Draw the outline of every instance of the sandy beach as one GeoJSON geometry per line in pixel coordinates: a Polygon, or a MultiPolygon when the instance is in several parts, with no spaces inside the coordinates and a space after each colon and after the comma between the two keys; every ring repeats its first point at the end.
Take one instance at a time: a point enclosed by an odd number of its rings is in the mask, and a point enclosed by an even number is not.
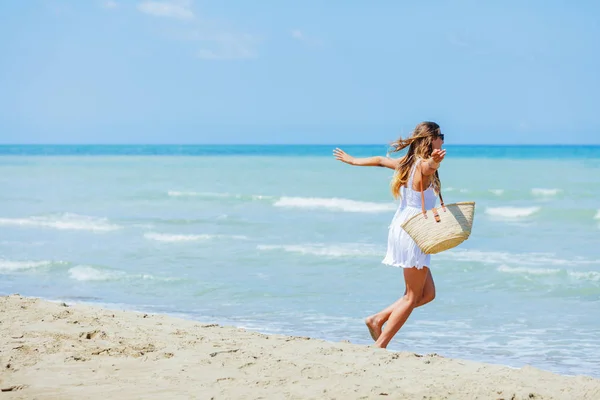
{"type": "Polygon", "coordinates": [[[345,342],[334,343],[303,337],[268,335],[227,327],[174,318],[169,316],[110,310],[81,304],[58,303],[13,295],[0,297],[0,375],[1,399],[192,399],[360,399],[383,398],[422,399],[600,399],[600,380],[582,376],[574,377],[562,376],[530,367],[518,369],[448,358],[433,354],[398,353],[345,342]]]}

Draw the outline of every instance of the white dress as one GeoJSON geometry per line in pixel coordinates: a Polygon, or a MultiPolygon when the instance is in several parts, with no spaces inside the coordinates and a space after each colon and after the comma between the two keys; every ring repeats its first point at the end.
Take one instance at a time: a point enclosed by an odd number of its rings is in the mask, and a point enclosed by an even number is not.
{"type": "MultiPolygon", "coordinates": [[[[405,268],[415,267],[420,270],[425,266],[430,267],[430,254],[424,254],[404,229],[400,225],[415,215],[422,212],[420,191],[413,190],[413,180],[416,169],[416,166],[420,164],[422,160],[418,158],[412,168],[407,185],[407,187],[401,187],[401,201],[389,227],[387,253],[382,263],[388,265],[405,268]]],[[[424,192],[425,208],[428,210],[435,206],[437,197],[435,193],[432,184],[424,192]]]]}

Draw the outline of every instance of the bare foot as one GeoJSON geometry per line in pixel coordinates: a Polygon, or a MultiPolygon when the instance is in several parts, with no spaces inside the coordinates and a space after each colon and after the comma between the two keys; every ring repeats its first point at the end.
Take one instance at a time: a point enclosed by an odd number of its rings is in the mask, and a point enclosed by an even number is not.
{"type": "Polygon", "coordinates": [[[382,332],[382,324],[377,323],[379,322],[375,316],[370,316],[365,319],[365,323],[367,326],[369,330],[370,334],[374,341],[377,341],[382,332]]]}

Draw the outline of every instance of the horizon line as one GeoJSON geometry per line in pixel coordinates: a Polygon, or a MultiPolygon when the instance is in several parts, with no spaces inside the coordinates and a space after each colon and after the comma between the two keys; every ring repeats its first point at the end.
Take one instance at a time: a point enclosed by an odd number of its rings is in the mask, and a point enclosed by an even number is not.
{"type": "MultiPolygon", "coordinates": [[[[0,143],[0,146],[335,146],[387,146],[386,144],[376,143],[340,143],[336,144],[330,143],[241,143],[0,143]]],[[[575,147],[589,146],[590,147],[600,147],[600,143],[595,144],[571,143],[556,143],[544,144],[522,143],[451,143],[444,146],[498,146],[520,146],[543,147],[554,147],[558,146],[575,147]]]]}

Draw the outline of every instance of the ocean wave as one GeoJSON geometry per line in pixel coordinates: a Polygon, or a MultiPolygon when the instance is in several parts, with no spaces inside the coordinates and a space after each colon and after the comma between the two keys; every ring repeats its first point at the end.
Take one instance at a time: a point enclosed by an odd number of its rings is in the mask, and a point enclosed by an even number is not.
{"type": "Polygon", "coordinates": [[[600,220],[600,209],[599,209],[594,217],[594,219],[599,220],[600,220]]]}
{"type": "Polygon", "coordinates": [[[169,234],[149,232],[143,235],[147,239],[163,242],[187,242],[202,241],[216,239],[232,239],[247,240],[248,237],[241,235],[222,235],[214,234],[216,235],[206,234],[169,234]]]}
{"type": "Polygon", "coordinates": [[[554,196],[558,194],[563,191],[560,189],[555,189],[557,188],[551,189],[538,188],[535,188],[531,189],[531,194],[535,196],[540,196],[547,197],[554,196]]]}
{"type": "Polygon", "coordinates": [[[72,268],[68,271],[70,278],[79,281],[102,281],[117,280],[125,276],[125,273],[121,271],[117,271],[100,269],[89,266],[81,265],[72,268]]]}
{"type": "Polygon", "coordinates": [[[300,208],[309,209],[323,209],[335,211],[373,213],[393,211],[397,206],[393,203],[380,203],[359,201],[341,198],[296,197],[281,196],[283,197],[260,195],[253,195],[211,192],[175,191],[168,191],[169,197],[193,197],[203,199],[211,199],[222,200],[226,199],[244,201],[269,201],[276,207],[300,208]]]}
{"type": "Polygon", "coordinates": [[[347,244],[336,244],[332,245],[316,244],[290,245],[258,245],[256,249],[263,251],[282,251],[306,255],[312,255],[338,258],[339,257],[375,256],[384,256],[385,249],[373,245],[357,243],[351,243],[347,244]]]}
{"type": "Polygon", "coordinates": [[[552,275],[560,273],[561,271],[560,269],[544,268],[537,268],[515,267],[510,267],[505,265],[501,265],[496,269],[500,272],[513,273],[521,274],[544,275],[552,275]]]}
{"type": "MultiPolygon", "coordinates": [[[[216,224],[220,226],[229,226],[234,227],[253,225],[256,223],[244,215],[217,214],[216,213],[205,217],[175,218],[162,218],[158,217],[139,219],[132,219],[127,221],[127,226],[141,228],[145,231],[151,231],[171,228],[167,228],[169,225],[173,229],[177,229],[177,227],[192,227],[195,225],[206,226],[213,226],[216,224]]],[[[194,227],[196,229],[203,229],[200,227],[194,227]]]]}
{"type": "Polygon", "coordinates": [[[600,272],[596,271],[575,271],[563,269],[549,268],[537,268],[515,267],[510,267],[505,265],[501,265],[496,269],[500,272],[524,275],[554,275],[563,274],[568,276],[577,280],[582,280],[598,282],[600,281],[600,272]]]}
{"type": "Polygon", "coordinates": [[[493,217],[501,219],[517,219],[521,218],[528,217],[540,210],[540,207],[488,207],[485,211],[485,213],[493,217]]]}
{"type": "Polygon", "coordinates": [[[472,191],[469,189],[462,188],[448,187],[442,186],[442,193],[454,192],[467,193],[472,191]]]}
{"type": "Polygon", "coordinates": [[[436,256],[441,260],[464,262],[475,262],[490,265],[502,265],[506,266],[510,265],[527,266],[566,266],[589,265],[596,265],[600,266],[600,259],[588,259],[581,257],[561,258],[551,253],[519,253],[497,252],[492,252],[473,250],[461,250],[457,249],[440,253],[436,256]]]}
{"type": "Polygon", "coordinates": [[[245,200],[243,199],[252,200],[266,200],[275,199],[272,196],[258,195],[230,194],[232,193],[205,192],[183,191],[168,191],[167,194],[171,197],[192,197],[210,199],[236,199],[245,200]]]}
{"type": "Polygon", "coordinates": [[[274,206],[281,207],[311,209],[323,209],[335,211],[371,213],[386,212],[395,210],[397,206],[392,203],[382,203],[366,202],[340,198],[316,198],[294,197],[282,197],[274,203],[274,206]]]}
{"type": "Polygon", "coordinates": [[[14,271],[34,269],[43,267],[47,267],[58,264],[66,264],[65,262],[59,261],[49,261],[45,260],[37,261],[13,261],[4,259],[0,259],[0,272],[5,271],[14,271]]]}
{"type": "Polygon", "coordinates": [[[568,271],[569,275],[575,278],[589,281],[600,282],[600,272],[596,271],[568,271]]]}
{"type": "Polygon", "coordinates": [[[129,280],[153,280],[165,282],[179,281],[183,279],[180,278],[158,277],[148,274],[128,274],[123,271],[115,270],[84,265],[79,265],[69,269],[68,273],[71,279],[79,281],[112,281],[128,279],[129,280]]]}
{"type": "Polygon", "coordinates": [[[502,195],[505,191],[504,189],[489,189],[489,192],[498,196],[502,195]]]}
{"type": "Polygon", "coordinates": [[[203,192],[178,191],[168,191],[167,194],[171,197],[226,197],[229,195],[221,193],[203,192]]]}
{"type": "Polygon", "coordinates": [[[52,228],[62,230],[81,230],[99,232],[114,231],[122,228],[121,226],[111,223],[105,218],[81,215],[70,213],[65,213],[51,216],[33,216],[25,218],[0,218],[0,225],[11,226],[36,227],[52,228]]]}

